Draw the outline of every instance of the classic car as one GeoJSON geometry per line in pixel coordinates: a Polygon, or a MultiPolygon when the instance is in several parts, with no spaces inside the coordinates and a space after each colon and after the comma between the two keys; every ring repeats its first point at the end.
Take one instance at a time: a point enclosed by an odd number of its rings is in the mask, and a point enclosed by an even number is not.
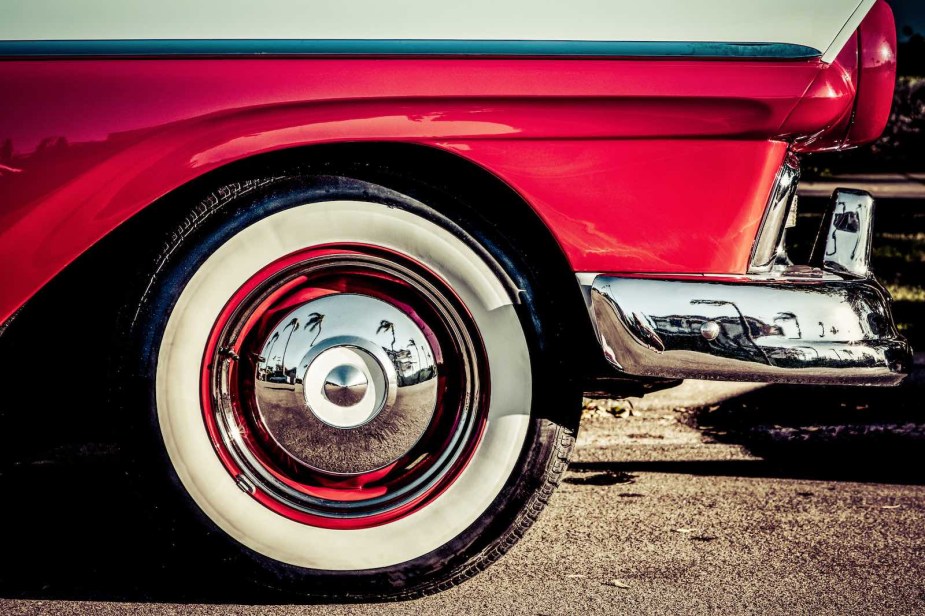
{"type": "Polygon", "coordinates": [[[908,372],[911,350],[894,326],[888,294],[869,271],[873,199],[849,188],[836,191],[809,262],[792,263],[785,232],[795,218],[801,154],[849,148],[876,140],[888,120],[895,73],[896,35],[891,10],[883,0],[734,0],[383,2],[218,1],[7,0],[0,7],[0,316],[4,345],[31,329],[47,333],[35,354],[55,354],[55,337],[75,349],[49,371],[86,375],[90,397],[73,408],[107,408],[126,439],[130,471],[148,505],[138,507],[138,533],[159,524],[190,550],[205,546],[216,565],[286,592],[342,598],[405,598],[438,591],[480,572],[512,546],[537,517],[564,473],[579,421],[582,395],[636,396],[692,378],[825,384],[894,385],[908,372]],[[67,334],[46,325],[67,316],[67,334]]]}

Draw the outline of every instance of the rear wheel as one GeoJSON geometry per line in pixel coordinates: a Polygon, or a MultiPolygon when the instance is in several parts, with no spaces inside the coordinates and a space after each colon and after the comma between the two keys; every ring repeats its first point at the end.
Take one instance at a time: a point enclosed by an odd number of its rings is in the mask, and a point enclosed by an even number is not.
{"type": "Polygon", "coordinates": [[[578,406],[566,380],[537,379],[544,363],[533,305],[515,306],[513,289],[531,284],[501,236],[486,243],[480,233],[464,231],[438,208],[466,207],[435,194],[433,207],[369,182],[341,177],[300,175],[227,187],[203,203],[192,224],[171,236],[151,275],[129,329],[130,357],[137,358],[135,390],[151,411],[153,439],[171,481],[175,515],[190,515],[222,538],[245,575],[293,592],[341,597],[415,596],[467,578],[500,556],[533,521],[561,476],[572,441],[572,432],[546,417],[573,415],[578,406]]]}

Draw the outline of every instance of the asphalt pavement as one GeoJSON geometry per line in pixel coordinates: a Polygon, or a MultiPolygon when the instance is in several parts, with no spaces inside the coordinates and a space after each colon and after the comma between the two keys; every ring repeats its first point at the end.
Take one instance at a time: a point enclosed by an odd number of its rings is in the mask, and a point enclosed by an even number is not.
{"type": "Polygon", "coordinates": [[[490,569],[458,587],[421,600],[381,605],[282,605],[261,594],[202,578],[168,582],[169,577],[152,575],[143,530],[122,525],[131,512],[120,511],[118,453],[104,443],[60,443],[49,449],[21,453],[0,472],[8,537],[0,580],[0,613],[7,614],[452,614],[798,614],[925,614],[925,421],[920,410],[921,386],[891,391],[726,385],[689,381],[679,388],[631,404],[603,401],[588,407],[570,472],[538,523],[514,549],[490,569]]]}

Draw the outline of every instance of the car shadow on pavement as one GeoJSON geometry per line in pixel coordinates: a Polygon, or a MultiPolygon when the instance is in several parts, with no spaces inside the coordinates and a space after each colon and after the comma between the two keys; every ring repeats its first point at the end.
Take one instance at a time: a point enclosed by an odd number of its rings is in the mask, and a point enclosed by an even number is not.
{"type": "Polygon", "coordinates": [[[700,431],[706,441],[741,446],[757,459],[703,460],[659,460],[575,463],[570,468],[576,472],[623,474],[639,472],[658,472],[713,476],[768,477],[907,484],[925,484],[925,406],[921,381],[894,388],[824,387],[771,385],[704,407],[682,412],[681,421],[700,431]]]}
{"type": "MultiPolygon", "coordinates": [[[[9,393],[0,406],[0,489],[4,530],[0,571],[0,598],[216,603],[277,603],[281,600],[254,586],[231,584],[203,557],[181,552],[167,534],[150,523],[153,506],[144,498],[146,487],[130,480],[124,436],[118,430],[132,422],[114,416],[105,402],[107,363],[99,354],[112,347],[112,341],[99,334],[113,315],[92,302],[74,301],[62,293],[47,297],[40,294],[30,305],[61,307],[58,320],[46,321],[42,314],[59,314],[47,309],[23,312],[0,340],[0,390],[9,393]]],[[[119,277],[99,276],[100,284],[110,284],[119,277]]],[[[87,297],[97,297],[98,289],[83,289],[87,297]]]]}
{"type": "Polygon", "coordinates": [[[176,567],[177,557],[170,542],[151,532],[128,484],[118,452],[108,445],[95,443],[87,445],[62,445],[31,458],[18,455],[18,460],[4,463],[0,470],[0,490],[5,495],[4,512],[5,533],[3,566],[0,575],[0,597],[11,598],[129,601],[236,603],[266,602],[260,590],[236,586],[224,587],[207,568],[191,574],[189,566],[176,567]]]}
{"type": "MultiPolygon", "coordinates": [[[[0,409],[0,491],[4,496],[3,566],[0,570],[0,597],[13,598],[198,603],[278,604],[281,598],[255,585],[228,584],[205,555],[181,553],[168,536],[147,524],[146,505],[129,478],[125,456],[105,416],[86,410],[86,405],[70,406],[33,388],[33,403],[24,409],[10,405],[0,409]]],[[[770,386],[708,407],[681,414],[682,420],[715,442],[740,444],[761,459],[755,460],[586,462],[573,464],[567,483],[585,488],[634,482],[633,472],[660,472],[715,476],[773,477],[925,484],[925,417],[920,409],[922,388],[874,389],[770,386]]],[[[82,384],[76,379],[61,386],[62,391],[75,392],[82,384]]],[[[76,397],[89,401],[93,396],[86,392],[76,397]]]]}
{"type": "Polygon", "coordinates": [[[196,554],[181,553],[164,531],[155,531],[137,487],[129,481],[128,466],[118,444],[96,438],[85,422],[79,426],[54,417],[52,409],[43,409],[44,426],[37,420],[13,420],[0,411],[0,436],[2,455],[0,466],[0,491],[4,496],[3,518],[4,522],[3,563],[0,573],[0,598],[131,602],[273,604],[282,600],[256,585],[228,584],[216,567],[196,554]]]}

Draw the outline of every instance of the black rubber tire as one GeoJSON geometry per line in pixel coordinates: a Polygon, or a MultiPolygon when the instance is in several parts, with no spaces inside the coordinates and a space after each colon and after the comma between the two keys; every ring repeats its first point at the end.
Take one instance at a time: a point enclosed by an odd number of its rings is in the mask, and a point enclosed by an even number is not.
{"type": "Polygon", "coordinates": [[[223,579],[254,580],[281,593],[332,600],[383,600],[412,598],[444,590],[477,574],[509,550],[537,518],[564,473],[574,440],[581,395],[567,375],[561,375],[555,351],[543,337],[544,304],[536,289],[541,282],[530,276],[526,256],[513,247],[508,237],[488,223],[476,207],[438,189],[420,183],[414,198],[363,178],[364,173],[341,169],[339,175],[315,174],[305,169],[232,183],[216,189],[197,202],[173,204],[175,225],[164,235],[158,251],[139,274],[137,294],[125,307],[121,322],[123,349],[114,380],[117,385],[116,399],[125,417],[145,416],[133,447],[138,485],[162,532],[168,532],[183,553],[198,553],[200,562],[221,567],[223,579]],[[167,455],[158,425],[154,385],[159,347],[170,313],[188,280],[215,249],[244,228],[269,215],[296,205],[331,199],[371,201],[414,212],[446,228],[474,248],[507,280],[519,298],[518,315],[527,339],[533,370],[533,409],[525,445],[507,484],[480,518],[450,542],[425,555],[392,567],[343,572],[310,570],[275,561],[232,540],[199,509],[183,487],[167,455]]]}

